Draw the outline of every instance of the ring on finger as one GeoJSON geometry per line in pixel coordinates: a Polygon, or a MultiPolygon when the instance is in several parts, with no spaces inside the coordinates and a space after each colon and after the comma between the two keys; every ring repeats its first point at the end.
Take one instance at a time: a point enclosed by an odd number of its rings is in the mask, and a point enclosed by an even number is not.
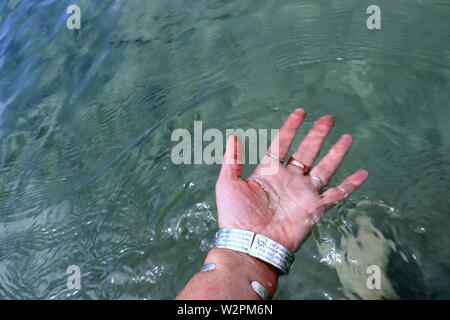
{"type": "Polygon", "coordinates": [[[338,185],[337,189],[343,196],[344,198],[348,196],[348,193],[343,187],[339,186],[338,185]]]}
{"type": "Polygon", "coordinates": [[[271,153],[267,153],[267,157],[268,156],[281,162],[282,164],[284,161],[284,159],[283,159],[278,156],[271,153]]]}
{"type": "Polygon", "coordinates": [[[322,189],[325,185],[323,181],[319,177],[311,175],[310,177],[316,182],[318,183],[319,187],[319,189],[322,189]]]}
{"type": "Polygon", "coordinates": [[[291,165],[289,164],[296,166],[301,169],[302,169],[304,175],[307,175],[311,171],[311,167],[306,165],[292,157],[289,160],[287,165],[291,165]]]}

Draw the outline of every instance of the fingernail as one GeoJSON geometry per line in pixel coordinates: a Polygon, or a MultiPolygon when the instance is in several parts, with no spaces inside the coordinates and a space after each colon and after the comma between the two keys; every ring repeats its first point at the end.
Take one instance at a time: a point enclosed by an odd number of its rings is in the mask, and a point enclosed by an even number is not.
{"type": "Polygon", "coordinates": [[[210,271],[215,270],[215,266],[216,268],[215,264],[204,264],[200,270],[200,272],[210,271]]]}

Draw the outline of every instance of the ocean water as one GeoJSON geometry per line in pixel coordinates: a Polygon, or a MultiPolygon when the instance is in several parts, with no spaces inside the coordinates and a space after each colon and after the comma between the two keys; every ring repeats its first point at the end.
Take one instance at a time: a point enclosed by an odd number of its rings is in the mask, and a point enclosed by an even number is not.
{"type": "MultiPolygon", "coordinates": [[[[336,127],[325,144],[324,151],[344,132],[355,135],[355,145],[332,182],[332,186],[356,169],[365,168],[373,174],[363,188],[328,213],[298,253],[290,276],[281,278],[275,299],[450,299],[450,104],[450,3],[446,0],[398,0],[394,1],[338,0],[213,0],[103,0],[0,0],[0,299],[172,299],[199,268],[212,244],[217,225],[214,191],[219,165],[175,165],[171,160],[171,133],[178,128],[192,129],[195,120],[201,120],[204,128],[277,128],[295,107],[302,106],[310,113],[296,141],[300,141],[315,118],[329,113],[337,117],[336,127]],[[381,290],[366,289],[367,266],[378,265],[383,273],[381,290]],[[66,8],[73,3],[81,8],[81,30],[68,30],[66,8]],[[366,26],[368,5],[381,7],[381,30],[369,30],[366,26]],[[81,289],[67,287],[67,269],[71,264],[80,268],[81,289]]],[[[255,167],[249,164],[247,174],[255,167]]]]}

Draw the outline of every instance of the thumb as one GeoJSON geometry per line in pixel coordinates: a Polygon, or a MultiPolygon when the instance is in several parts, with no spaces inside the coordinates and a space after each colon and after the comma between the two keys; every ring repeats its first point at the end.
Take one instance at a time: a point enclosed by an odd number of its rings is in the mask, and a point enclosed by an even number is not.
{"type": "Polygon", "coordinates": [[[244,152],[243,147],[241,142],[237,136],[230,136],[227,141],[226,150],[224,156],[220,173],[220,178],[240,178],[242,174],[244,166],[244,152]]]}

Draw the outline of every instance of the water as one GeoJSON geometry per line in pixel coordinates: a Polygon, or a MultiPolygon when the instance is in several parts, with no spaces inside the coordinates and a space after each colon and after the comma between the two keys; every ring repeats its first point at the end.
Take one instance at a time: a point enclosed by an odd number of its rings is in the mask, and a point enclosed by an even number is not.
{"type": "Polygon", "coordinates": [[[215,165],[174,165],[170,159],[172,130],[193,127],[193,120],[202,120],[204,128],[277,128],[293,107],[304,106],[310,113],[301,136],[317,116],[331,113],[337,117],[337,124],[325,147],[329,147],[341,133],[350,132],[356,137],[355,145],[332,184],[359,168],[370,169],[372,176],[365,186],[350,199],[330,211],[298,254],[291,274],[281,279],[276,299],[450,298],[450,239],[449,235],[450,93],[450,3],[444,0],[348,1],[283,1],[279,0],[225,1],[194,0],[148,1],[80,1],[82,30],[67,30],[65,9],[76,1],[1,0],[0,11],[0,299],[172,299],[199,267],[212,243],[217,224],[213,189],[219,168],[215,165]],[[365,287],[367,265],[378,264],[383,271],[382,290],[373,292],[365,287]],[[366,8],[371,4],[381,5],[382,30],[366,29],[366,8]],[[67,266],[76,264],[81,270],[81,290],[67,289],[67,266]]]}

